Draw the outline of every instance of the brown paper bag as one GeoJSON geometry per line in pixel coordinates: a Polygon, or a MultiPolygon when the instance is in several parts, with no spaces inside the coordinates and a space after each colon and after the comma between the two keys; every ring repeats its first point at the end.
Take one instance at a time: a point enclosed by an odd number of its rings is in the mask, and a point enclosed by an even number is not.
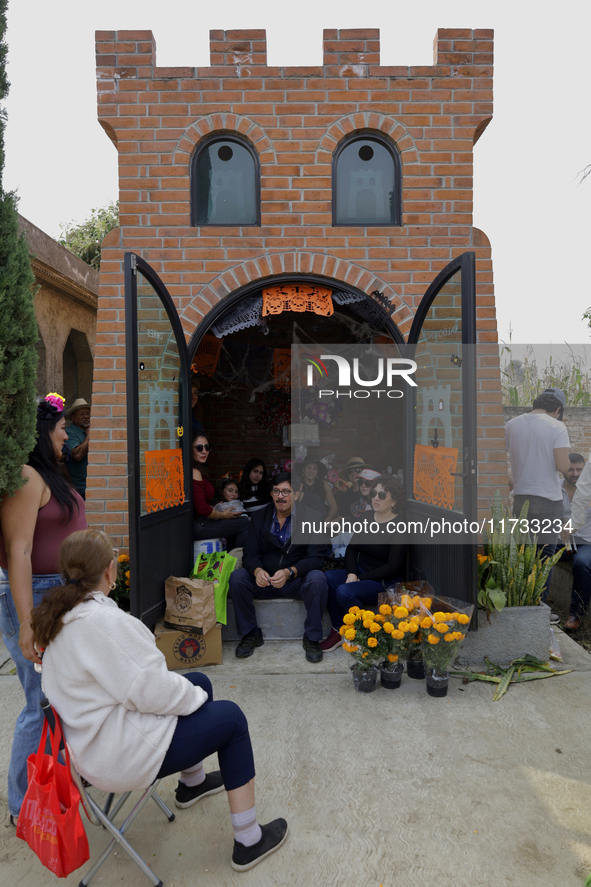
{"type": "Polygon", "coordinates": [[[177,577],[169,576],[165,582],[166,607],[164,624],[168,628],[179,630],[196,635],[207,634],[216,624],[216,615],[214,593],[214,583],[186,577],[177,577]]]}

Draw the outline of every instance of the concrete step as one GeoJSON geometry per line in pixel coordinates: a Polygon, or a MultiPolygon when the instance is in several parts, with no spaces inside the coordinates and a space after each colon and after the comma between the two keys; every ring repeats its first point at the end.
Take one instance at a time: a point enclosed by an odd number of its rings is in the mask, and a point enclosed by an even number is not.
{"type": "MultiPolygon", "coordinates": [[[[266,600],[254,600],[258,624],[261,629],[266,640],[297,640],[303,637],[306,612],[303,601],[285,598],[266,600]]],[[[237,633],[233,603],[228,597],[227,608],[227,625],[222,628],[222,641],[230,641],[239,640],[241,636],[237,633]]],[[[323,618],[323,636],[327,636],[330,631],[330,620],[326,611],[323,618]]]]}

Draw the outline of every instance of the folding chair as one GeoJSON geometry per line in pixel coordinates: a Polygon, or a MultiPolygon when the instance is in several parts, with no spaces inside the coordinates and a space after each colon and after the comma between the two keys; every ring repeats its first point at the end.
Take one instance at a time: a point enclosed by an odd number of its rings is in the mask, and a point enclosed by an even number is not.
{"type": "MultiPolygon", "coordinates": [[[[163,887],[163,883],[148,866],[124,837],[125,832],[148,802],[152,798],[172,823],[176,815],[169,809],[156,792],[160,780],[154,781],[143,793],[121,826],[117,827],[113,821],[131,795],[131,791],[123,792],[115,802],[116,793],[109,793],[102,808],[90,794],[88,784],[77,772],[72,761],[71,768],[73,778],[78,788],[83,806],[88,819],[93,825],[105,828],[112,836],[112,840],[80,882],[78,887],[86,887],[118,844],[122,847],[155,887],[163,887]]],[[[41,706],[51,729],[55,730],[55,720],[58,716],[44,696],[41,701],[41,706]]]]}

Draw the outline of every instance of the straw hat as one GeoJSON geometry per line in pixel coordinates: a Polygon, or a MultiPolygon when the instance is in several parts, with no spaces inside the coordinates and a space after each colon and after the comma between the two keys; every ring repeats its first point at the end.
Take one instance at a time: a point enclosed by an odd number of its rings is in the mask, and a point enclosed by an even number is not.
{"type": "Polygon", "coordinates": [[[79,409],[86,408],[91,409],[91,404],[87,402],[84,398],[77,398],[65,413],[68,418],[79,409]]]}

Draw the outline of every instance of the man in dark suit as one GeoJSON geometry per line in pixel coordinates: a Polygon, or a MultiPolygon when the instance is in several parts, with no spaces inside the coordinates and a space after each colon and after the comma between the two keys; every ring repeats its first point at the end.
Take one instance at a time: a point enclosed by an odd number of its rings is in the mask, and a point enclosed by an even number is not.
{"type": "Polygon", "coordinates": [[[282,472],[273,477],[271,491],[273,502],[253,514],[244,549],[243,568],[233,572],[230,577],[230,593],[233,601],[238,631],[242,638],[236,649],[236,656],[243,659],[253,654],[254,648],[264,644],[263,634],[257,624],[254,600],[281,597],[295,598],[304,602],[307,613],[304,627],[303,644],[307,661],[314,663],[321,661],[323,656],[320,644],[322,637],[322,618],[327,598],[327,583],[321,568],[331,550],[328,544],[294,544],[291,540],[293,528],[305,521],[322,522],[322,516],[300,503],[296,504],[290,473],[282,472]]]}

